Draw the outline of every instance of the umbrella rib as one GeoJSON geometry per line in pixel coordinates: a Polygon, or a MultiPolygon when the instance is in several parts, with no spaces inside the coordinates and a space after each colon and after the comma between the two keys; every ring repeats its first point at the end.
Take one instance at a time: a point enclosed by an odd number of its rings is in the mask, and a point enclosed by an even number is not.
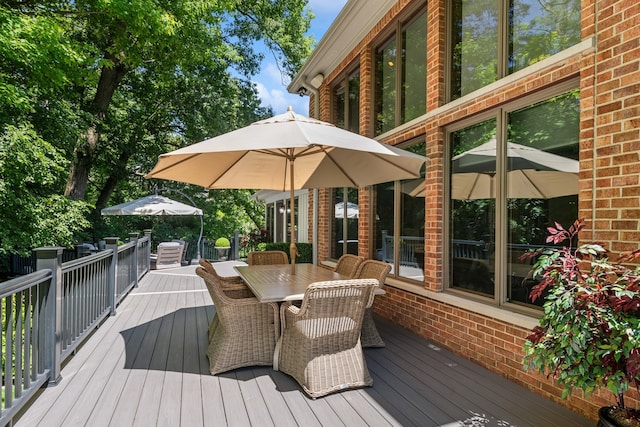
{"type": "Polygon", "coordinates": [[[525,169],[522,169],[521,172],[523,176],[524,176],[535,191],[543,198],[547,198],[545,193],[534,183],[525,169]]]}
{"type": "MultiPolygon", "coordinates": [[[[154,178],[154,175],[156,175],[168,169],[172,168],[185,162],[186,161],[191,160],[191,159],[201,155],[201,153],[195,153],[183,159],[171,164],[167,165],[163,168],[156,170],[153,171],[145,177],[148,178],[154,178]],[[153,173],[153,175],[150,174],[153,173]]],[[[163,156],[164,155],[159,156],[162,158],[163,156]]],[[[164,156],[167,157],[169,156],[164,156]]]]}

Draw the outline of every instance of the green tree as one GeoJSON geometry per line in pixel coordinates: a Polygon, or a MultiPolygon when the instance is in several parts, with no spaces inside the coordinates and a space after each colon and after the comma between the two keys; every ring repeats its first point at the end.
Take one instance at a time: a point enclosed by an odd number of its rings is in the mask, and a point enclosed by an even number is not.
{"type": "Polygon", "coordinates": [[[16,252],[25,252],[36,246],[57,245],[73,246],[75,235],[89,224],[85,217],[90,207],[82,201],[73,201],[54,192],[64,181],[66,173],[66,162],[61,152],[36,135],[33,130],[25,127],[8,127],[7,131],[0,138],[0,231],[0,254],[12,249],[16,252]]]}
{"type": "MultiPolygon", "coordinates": [[[[262,56],[254,50],[254,42],[260,38],[271,50],[284,74],[293,75],[310,51],[312,40],[304,36],[312,16],[303,0],[278,0],[163,2],[157,0],[19,1],[0,0],[0,136],[5,147],[17,138],[35,145],[47,151],[48,161],[42,171],[56,172],[51,182],[39,183],[39,197],[56,198],[58,204],[82,207],[60,222],[54,215],[54,208],[36,212],[60,228],[73,219],[71,226],[52,244],[69,244],[88,224],[83,218],[91,218],[94,239],[105,236],[99,232],[113,228],[98,215],[101,207],[149,194],[155,185],[167,185],[140,179],[155,163],[159,154],[231,130],[272,114],[271,108],[261,108],[255,87],[249,80],[258,70],[262,56]],[[66,178],[60,179],[60,167],[66,178]],[[87,216],[91,205],[96,208],[87,216]]],[[[13,216],[5,218],[0,243],[6,252],[18,247],[39,246],[50,240],[37,232],[26,240],[5,237],[6,230],[20,230],[25,237],[29,229],[24,224],[38,223],[35,210],[23,210],[19,221],[13,216]]],[[[211,214],[250,224],[259,219],[254,207],[242,214],[234,214],[235,205],[245,205],[251,193],[237,191],[228,197],[211,194],[209,198],[226,200],[227,205],[213,203],[211,214]]],[[[15,165],[4,159],[2,172],[19,176],[25,169],[10,169],[15,165]]],[[[22,198],[7,181],[2,182],[8,192],[4,197],[22,198]]],[[[192,188],[187,193],[196,195],[202,189],[192,188]]],[[[30,146],[23,144],[18,149],[30,150],[30,146]]]]}

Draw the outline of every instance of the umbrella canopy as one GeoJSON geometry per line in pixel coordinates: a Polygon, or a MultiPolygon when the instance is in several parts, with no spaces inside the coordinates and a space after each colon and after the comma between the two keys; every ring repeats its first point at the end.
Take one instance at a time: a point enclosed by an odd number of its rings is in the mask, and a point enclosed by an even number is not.
{"type": "MultiPolygon", "coordinates": [[[[508,198],[536,199],[546,199],[576,194],[578,190],[578,176],[579,166],[578,161],[515,143],[507,142],[508,198]]],[[[452,199],[469,200],[495,198],[494,185],[496,165],[496,140],[492,139],[486,143],[453,157],[452,162],[452,199]]]]}
{"type": "Polygon", "coordinates": [[[201,249],[200,249],[203,232],[203,227],[202,210],[193,206],[185,204],[157,194],[148,196],[102,209],[101,215],[137,215],[160,216],[170,215],[171,216],[190,216],[195,215],[200,217],[200,233],[197,242],[197,258],[200,258],[201,249]]]}
{"type": "Polygon", "coordinates": [[[105,208],[101,210],[101,215],[147,215],[151,216],[162,215],[202,215],[202,210],[193,206],[187,205],[160,195],[151,195],[145,197],[105,208]]]}
{"type": "MultiPolygon", "coordinates": [[[[400,179],[417,178],[427,158],[379,142],[337,127],[332,124],[296,114],[289,108],[287,113],[254,123],[248,126],[160,156],[157,164],[146,177],[167,179],[199,185],[208,188],[239,188],[290,191],[293,204],[295,189],[365,186],[400,179]]],[[[295,256],[294,227],[291,232],[292,273],[295,272],[295,256]]],[[[291,213],[291,223],[295,223],[293,207],[291,213]]]]}

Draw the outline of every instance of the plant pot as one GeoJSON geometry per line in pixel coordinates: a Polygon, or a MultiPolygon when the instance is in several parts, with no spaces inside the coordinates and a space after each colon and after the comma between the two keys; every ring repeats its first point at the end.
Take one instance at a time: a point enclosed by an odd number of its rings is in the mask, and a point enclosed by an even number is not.
{"type": "Polygon", "coordinates": [[[228,256],[228,252],[230,249],[230,247],[216,247],[216,249],[218,253],[218,260],[222,260],[222,261],[226,260],[228,256]]]}
{"type": "Polygon", "coordinates": [[[599,417],[598,427],[635,427],[640,426],[640,411],[633,409],[626,409],[627,413],[631,415],[627,417],[620,413],[616,414],[617,408],[618,407],[609,406],[600,408],[598,413],[599,417]]]}

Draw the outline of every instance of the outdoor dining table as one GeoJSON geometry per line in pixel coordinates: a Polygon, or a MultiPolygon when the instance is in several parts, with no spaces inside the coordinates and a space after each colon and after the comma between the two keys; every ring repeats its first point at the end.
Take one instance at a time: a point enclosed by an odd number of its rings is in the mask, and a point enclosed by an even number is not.
{"type": "Polygon", "coordinates": [[[350,279],[348,277],[337,273],[332,270],[308,263],[302,263],[296,265],[296,274],[292,276],[290,264],[242,266],[234,266],[235,269],[260,302],[277,302],[302,300],[306,289],[310,284],[321,281],[342,280],[350,279]]]}

